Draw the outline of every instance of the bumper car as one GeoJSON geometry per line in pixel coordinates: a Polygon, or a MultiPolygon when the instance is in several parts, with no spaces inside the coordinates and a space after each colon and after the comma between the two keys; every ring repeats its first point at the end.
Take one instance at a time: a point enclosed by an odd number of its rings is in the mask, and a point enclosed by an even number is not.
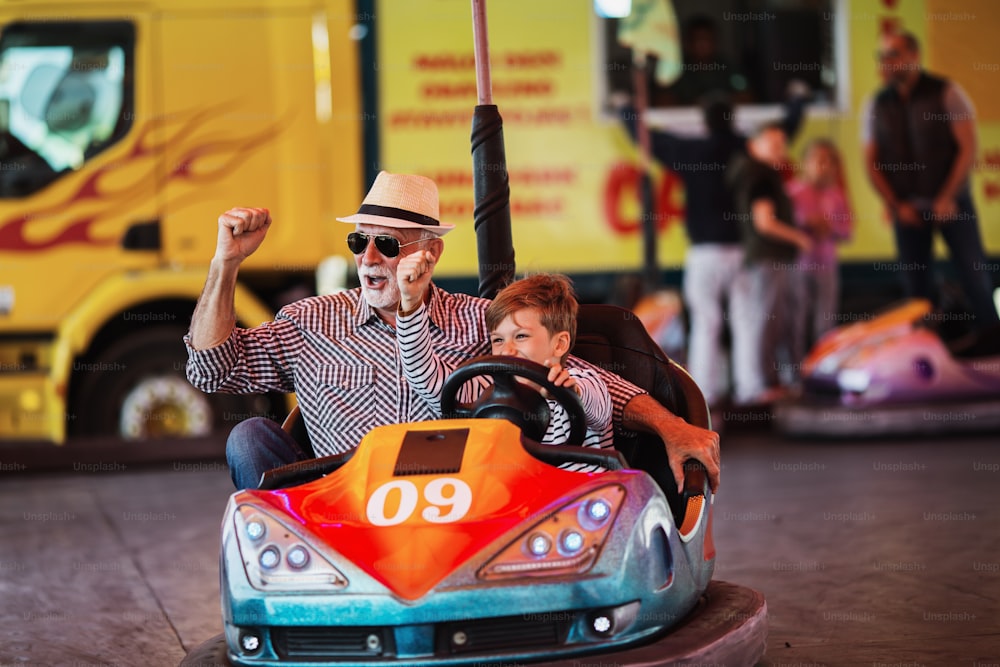
{"type": "MultiPolygon", "coordinates": [[[[622,664],[755,664],[766,645],[766,603],[757,591],[712,579],[716,554],[712,538],[712,494],[702,467],[689,464],[683,493],[678,493],[667,463],[664,444],[649,433],[621,435],[614,451],[578,447],[585,433],[583,409],[574,392],[549,384],[545,367],[512,357],[481,357],[459,367],[445,383],[441,405],[448,419],[374,427],[352,453],[300,462],[265,474],[258,488],[232,494],[222,523],[221,592],[224,632],[194,649],[180,665],[456,665],[525,663],[579,665],[581,656],[622,664]],[[537,445],[549,418],[547,401],[518,378],[536,383],[567,408],[572,426],[568,444],[537,445]],[[459,386],[479,374],[493,377],[493,387],[471,406],[456,403],[459,386]],[[564,471],[559,465],[583,463],[597,472],[564,471]]],[[[691,422],[708,425],[707,407],[691,377],[665,356],[628,311],[606,306],[581,308],[581,326],[574,354],[614,368],[691,422]]],[[[285,426],[294,434],[302,421],[288,420],[285,426]]]]}
{"type": "Polygon", "coordinates": [[[775,405],[775,425],[781,433],[794,436],[870,436],[900,434],[977,431],[1000,428],[1000,329],[993,327],[955,332],[947,326],[954,316],[934,312],[929,301],[917,299],[900,303],[870,320],[841,327],[826,334],[809,353],[802,366],[802,391],[799,397],[775,405]]]}

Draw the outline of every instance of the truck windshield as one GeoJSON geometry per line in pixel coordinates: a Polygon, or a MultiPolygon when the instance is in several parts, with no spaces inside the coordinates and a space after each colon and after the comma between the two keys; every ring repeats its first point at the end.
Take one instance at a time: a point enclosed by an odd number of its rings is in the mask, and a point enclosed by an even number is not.
{"type": "Polygon", "coordinates": [[[44,23],[18,23],[5,27],[0,38],[0,198],[27,197],[62,176],[76,169],[124,136],[131,124],[134,27],[130,22],[44,23]]]}

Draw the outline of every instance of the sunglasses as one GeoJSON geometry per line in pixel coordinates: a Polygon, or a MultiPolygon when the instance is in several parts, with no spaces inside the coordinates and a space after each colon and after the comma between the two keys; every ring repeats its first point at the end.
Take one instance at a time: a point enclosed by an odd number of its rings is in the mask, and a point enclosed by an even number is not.
{"type": "Polygon", "coordinates": [[[388,258],[392,258],[398,256],[402,247],[426,241],[431,239],[422,239],[415,241],[401,244],[397,238],[387,235],[370,235],[359,232],[353,232],[347,235],[347,243],[348,247],[353,254],[358,255],[364,253],[368,245],[369,239],[374,240],[375,247],[382,255],[388,258]]]}

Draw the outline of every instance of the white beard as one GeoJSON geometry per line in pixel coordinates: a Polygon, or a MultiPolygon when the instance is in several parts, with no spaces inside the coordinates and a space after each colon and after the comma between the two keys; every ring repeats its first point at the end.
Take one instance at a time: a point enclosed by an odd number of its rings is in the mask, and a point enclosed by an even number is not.
{"type": "Polygon", "coordinates": [[[398,307],[401,297],[398,285],[394,275],[383,266],[372,266],[364,269],[359,275],[364,298],[372,308],[386,310],[394,310],[398,307]],[[371,289],[366,286],[365,275],[384,277],[386,281],[384,287],[378,290],[371,289]]]}

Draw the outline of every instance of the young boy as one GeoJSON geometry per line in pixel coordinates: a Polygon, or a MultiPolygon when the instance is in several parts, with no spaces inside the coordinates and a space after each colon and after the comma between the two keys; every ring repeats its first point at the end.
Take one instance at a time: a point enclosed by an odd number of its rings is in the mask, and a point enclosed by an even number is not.
{"type": "MultiPolygon", "coordinates": [[[[607,387],[595,373],[585,369],[567,368],[563,365],[575,339],[578,305],[568,279],[562,275],[537,274],[515,282],[500,291],[484,313],[493,353],[521,357],[549,367],[548,379],[556,385],[571,388],[580,396],[586,416],[587,433],[583,445],[592,447],[612,448],[612,406],[607,387]]],[[[434,352],[428,335],[430,323],[426,306],[421,303],[408,313],[402,308],[397,315],[397,344],[405,376],[419,396],[440,413],[440,391],[446,377],[452,370],[434,352]]],[[[565,409],[550,398],[551,419],[541,444],[565,444],[570,431],[570,423],[565,409]]],[[[486,386],[486,380],[479,377],[480,382],[471,381],[462,388],[459,399],[465,403],[476,399],[486,386]]],[[[403,292],[411,274],[401,263],[397,277],[403,292]]],[[[568,469],[581,469],[585,466],[573,466],[568,469]]]]}

